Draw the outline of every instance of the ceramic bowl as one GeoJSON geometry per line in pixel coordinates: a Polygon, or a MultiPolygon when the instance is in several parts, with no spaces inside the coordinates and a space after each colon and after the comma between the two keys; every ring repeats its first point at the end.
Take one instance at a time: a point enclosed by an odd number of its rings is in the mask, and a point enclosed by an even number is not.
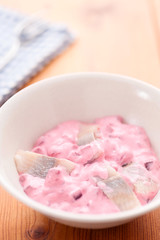
{"type": "Polygon", "coordinates": [[[144,127],[149,137],[157,155],[160,157],[160,149],[159,145],[160,141],[160,90],[150,85],[138,80],[126,76],[103,73],[96,73],[77,73],[58,76],[43,80],[28,87],[20,91],[8,100],[0,109],[0,184],[11,194],[17,199],[28,206],[57,221],[71,226],[85,228],[103,228],[116,226],[125,223],[154,209],[160,206],[159,195],[150,203],[137,209],[119,213],[94,215],[84,214],[77,214],[53,209],[38,203],[26,196],[21,187],[19,181],[13,158],[17,149],[31,149],[33,144],[38,137],[59,123],[69,120],[73,120],[92,121],[96,118],[103,117],[109,115],[119,115],[123,116],[126,122],[139,125],[144,127]]]}

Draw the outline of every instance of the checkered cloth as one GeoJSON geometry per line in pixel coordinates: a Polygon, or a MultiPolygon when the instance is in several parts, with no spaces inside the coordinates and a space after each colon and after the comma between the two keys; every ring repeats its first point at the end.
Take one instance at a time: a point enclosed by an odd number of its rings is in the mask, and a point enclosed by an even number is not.
{"type": "MultiPolygon", "coordinates": [[[[19,89],[32,77],[38,73],[48,62],[62,52],[66,48],[74,41],[74,37],[66,27],[67,26],[56,24],[48,24],[45,31],[40,35],[30,42],[20,48],[15,58],[6,65],[0,72],[0,106],[19,89]]],[[[3,60],[3,56],[5,56],[15,41],[15,29],[19,23],[23,21],[27,17],[8,9],[0,7],[0,60],[3,60]]]]}

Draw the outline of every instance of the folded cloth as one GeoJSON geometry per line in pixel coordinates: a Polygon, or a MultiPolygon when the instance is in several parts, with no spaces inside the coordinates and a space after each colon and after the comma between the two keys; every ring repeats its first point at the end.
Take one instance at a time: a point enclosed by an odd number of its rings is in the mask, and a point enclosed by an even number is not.
{"type": "MultiPolygon", "coordinates": [[[[0,106],[19,89],[32,77],[38,73],[50,60],[54,58],[59,54],[66,48],[74,41],[74,37],[72,33],[68,30],[66,26],[59,24],[53,24],[45,23],[46,28],[44,32],[26,44],[22,45],[16,55],[5,67],[0,70],[0,106]]],[[[16,37],[15,30],[18,24],[22,22],[27,17],[20,14],[9,9],[4,8],[0,7],[0,60],[3,61],[3,58],[11,48],[15,41],[16,37]]]]}

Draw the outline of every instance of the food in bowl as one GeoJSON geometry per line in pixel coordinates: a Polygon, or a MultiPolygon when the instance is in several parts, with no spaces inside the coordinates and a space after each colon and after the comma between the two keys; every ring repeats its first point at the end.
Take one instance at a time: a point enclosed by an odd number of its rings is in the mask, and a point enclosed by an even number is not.
{"type": "Polygon", "coordinates": [[[124,119],[119,116],[108,116],[106,117],[97,119],[92,123],[86,123],[78,121],[68,121],[60,124],[40,137],[35,144],[31,152],[25,151],[18,151],[15,156],[15,161],[17,169],[19,173],[19,180],[26,194],[33,199],[52,208],[79,213],[97,214],[112,213],[133,209],[146,204],[152,200],[160,189],[160,163],[153,150],[147,135],[142,127],[125,123],[124,119]]]}
{"type": "Polygon", "coordinates": [[[25,194],[20,184],[15,164],[13,160],[14,156],[18,149],[31,150],[39,136],[61,123],[70,120],[78,120],[82,122],[91,122],[98,117],[119,115],[123,117],[127,123],[139,126],[143,126],[152,144],[154,151],[160,160],[160,150],[159,146],[160,138],[159,130],[160,124],[160,109],[159,105],[160,99],[160,90],[148,84],[133,78],[121,75],[102,73],[81,73],[65,74],[61,76],[55,76],[36,83],[22,90],[16,94],[0,108],[0,184],[14,197],[26,205],[56,221],[64,224],[76,227],[97,229],[102,228],[111,227],[126,223],[136,218],[152,211],[160,206],[160,191],[149,204],[126,211],[121,211],[116,213],[106,214],[81,214],[73,212],[69,212],[49,207],[34,200],[25,194]]]}

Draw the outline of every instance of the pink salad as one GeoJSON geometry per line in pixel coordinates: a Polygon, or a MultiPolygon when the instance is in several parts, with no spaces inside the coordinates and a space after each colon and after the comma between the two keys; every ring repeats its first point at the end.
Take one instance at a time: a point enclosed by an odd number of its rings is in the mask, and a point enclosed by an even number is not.
{"type": "Polygon", "coordinates": [[[76,121],[70,121],[62,123],[52,129],[40,137],[35,144],[31,152],[20,151],[15,157],[16,166],[19,173],[19,180],[26,194],[32,199],[52,208],[79,213],[96,214],[112,213],[129,210],[147,204],[152,200],[159,190],[160,186],[160,163],[156,156],[149,140],[143,128],[138,126],[127,124],[122,117],[116,116],[111,116],[97,119],[92,123],[87,123],[76,121]]]}

